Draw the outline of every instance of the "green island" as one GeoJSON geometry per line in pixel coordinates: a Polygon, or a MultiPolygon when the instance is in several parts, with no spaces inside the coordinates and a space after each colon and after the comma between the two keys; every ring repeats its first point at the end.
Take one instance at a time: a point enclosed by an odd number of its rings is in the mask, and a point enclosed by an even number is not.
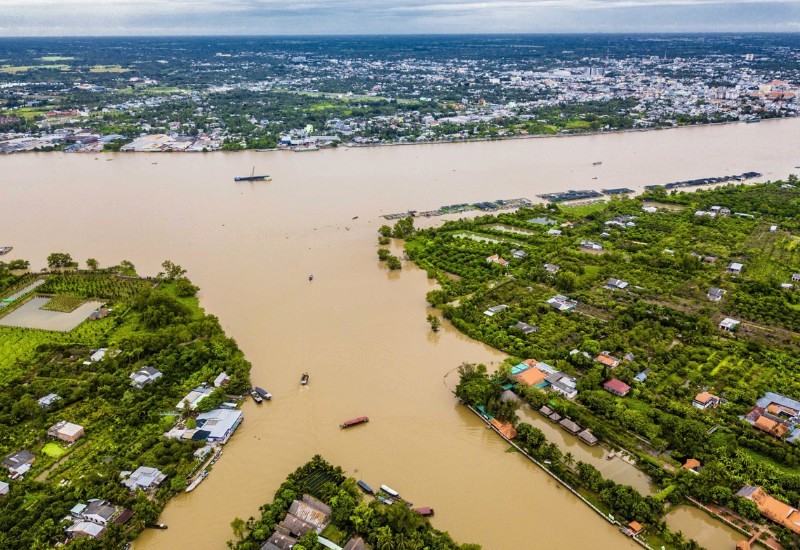
{"type": "MultiPolygon", "coordinates": [[[[456,396],[509,442],[563,482],[640,544],[655,548],[700,548],[666,526],[665,515],[677,505],[698,506],[737,529],[749,544],[800,549],[800,413],[800,185],[792,175],[787,180],[756,185],[730,185],[687,193],[655,189],[636,197],[572,206],[551,204],[448,222],[436,228],[419,230],[406,237],[405,253],[441,285],[427,294],[428,302],[459,331],[511,355],[493,374],[482,365],[462,364],[456,396]],[[518,419],[523,408],[529,417],[544,418],[590,445],[602,445],[611,457],[624,456],[656,484],[652,495],[604,478],[595,466],[579,461],[548,440],[542,430],[518,419]]],[[[439,330],[438,315],[428,315],[432,330],[439,330]]]]}
{"type": "Polygon", "coordinates": [[[356,479],[346,476],[340,467],[333,466],[318,455],[288,476],[276,492],[272,502],[260,506],[260,517],[246,520],[235,518],[231,524],[236,540],[228,541],[228,547],[237,550],[270,550],[288,548],[295,550],[365,550],[370,547],[379,550],[480,550],[481,546],[473,544],[457,544],[447,533],[435,529],[425,517],[400,498],[381,492],[376,495],[387,503],[380,502],[377,498],[365,503],[356,479]]]}
{"type": "Polygon", "coordinates": [[[63,543],[66,548],[121,548],[147,527],[157,527],[158,516],[170,498],[205,477],[241,418],[240,396],[248,391],[250,365],[233,339],[226,337],[216,317],[204,313],[196,297],[197,288],[186,278],[184,269],[166,260],[163,273],[153,278],[138,278],[130,261],[103,270],[90,258],[87,270],[78,270],[68,253],[55,253],[48,256],[49,272],[20,273],[28,264],[21,260],[0,265],[0,458],[4,462],[0,479],[0,549],[46,548],[63,543]],[[204,424],[213,417],[228,428],[224,434],[204,424]]]}

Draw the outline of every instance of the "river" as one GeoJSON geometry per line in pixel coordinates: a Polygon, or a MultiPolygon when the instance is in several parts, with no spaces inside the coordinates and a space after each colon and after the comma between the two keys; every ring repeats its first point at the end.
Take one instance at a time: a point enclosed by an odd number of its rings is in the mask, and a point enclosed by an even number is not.
{"type": "Polygon", "coordinates": [[[136,550],[224,548],[232,518],[253,516],[289,472],[317,453],[374,486],[386,482],[418,505],[435,507],[434,524],[463,542],[476,542],[488,549],[529,548],[634,547],[611,526],[517,453],[504,453],[508,446],[451,397],[456,368],[463,360],[496,365],[505,356],[445,326],[439,334],[429,332],[424,294],[435,285],[409,263],[401,272],[388,273],[377,261],[376,227],[385,222],[379,214],[464,202],[523,197],[573,188],[630,187],[755,170],[775,179],[786,176],[800,160],[796,147],[800,133],[800,119],[781,121],[623,134],[440,145],[341,149],[311,153],[114,154],[110,155],[28,154],[0,157],[0,238],[15,249],[3,259],[26,258],[39,269],[51,251],[68,251],[75,259],[97,258],[103,266],[130,259],[142,274],[154,274],[166,258],[182,265],[201,289],[201,305],[217,317],[253,363],[252,379],[274,395],[272,403],[245,405],[245,419],[207,480],[193,493],[176,497],[161,515],[169,530],[145,532],[135,543],[136,550]],[[249,174],[253,167],[274,177],[270,183],[233,183],[232,176],[249,174]],[[343,432],[337,426],[342,420],[368,414],[370,424],[343,432]],[[303,370],[311,374],[310,386],[301,389],[298,382],[303,370]]]}

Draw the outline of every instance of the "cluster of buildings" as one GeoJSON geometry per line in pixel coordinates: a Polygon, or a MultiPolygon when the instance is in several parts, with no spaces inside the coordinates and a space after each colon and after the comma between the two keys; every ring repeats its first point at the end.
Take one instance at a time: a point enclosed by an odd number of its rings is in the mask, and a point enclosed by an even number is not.
{"type": "Polygon", "coordinates": [[[743,419],[755,428],[780,439],[784,438],[788,441],[794,443],[800,442],[800,401],[772,392],[766,392],[764,396],[759,399],[749,414],[743,419]]]}
{"type": "Polygon", "coordinates": [[[85,537],[92,538],[102,538],[107,528],[113,524],[124,524],[135,514],[132,510],[112,504],[104,500],[98,499],[90,499],[85,503],[78,502],[70,511],[70,515],[64,519],[71,523],[66,529],[67,536],[72,539],[85,537]]]}
{"type": "MultiPolygon", "coordinates": [[[[330,507],[318,499],[306,494],[302,498],[293,501],[286,516],[278,523],[269,539],[261,546],[261,550],[291,550],[301,537],[312,531],[319,535],[331,523],[332,511],[330,507]]],[[[343,548],[323,537],[318,536],[318,541],[324,546],[332,550],[366,550],[364,540],[357,536],[351,538],[343,548]]]]}
{"type": "Polygon", "coordinates": [[[555,392],[569,399],[573,399],[578,395],[577,386],[577,380],[574,378],[565,374],[546,363],[535,359],[528,359],[512,367],[509,377],[515,383],[530,387],[534,387],[545,390],[555,392]]]}

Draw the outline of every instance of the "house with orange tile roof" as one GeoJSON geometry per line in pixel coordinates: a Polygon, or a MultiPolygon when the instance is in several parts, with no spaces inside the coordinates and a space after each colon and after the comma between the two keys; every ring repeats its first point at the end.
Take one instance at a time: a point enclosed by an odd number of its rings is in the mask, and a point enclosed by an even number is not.
{"type": "Polygon", "coordinates": [[[536,386],[544,382],[547,377],[547,374],[540,370],[534,367],[533,367],[513,376],[513,379],[518,383],[530,386],[536,386]]]}
{"type": "Polygon", "coordinates": [[[608,351],[602,351],[594,360],[612,369],[616,367],[620,364],[620,360],[615,357],[611,356],[608,351]]]}
{"type": "Polygon", "coordinates": [[[509,265],[509,262],[502,258],[497,254],[495,254],[486,258],[487,263],[495,263],[505,267],[509,265]]]}
{"type": "Polygon", "coordinates": [[[785,425],[772,419],[771,419],[764,415],[759,417],[754,423],[754,427],[779,438],[783,437],[789,432],[789,428],[785,425]]]}
{"type": "Polygon", "coordinates": [[[699,473],[700,469],[702,468],[702,464],[699,460],[692,458],[688,458],[681,468],[694,472],[692,473],[699,473]]]}
{"type": "Polygon", "coordinates": [[[776,499],[768,494],[760,487],[746,485],[736,493],[736,496],[748,499],[754,502],[757,506],[761,514],[774,522],[779,524],[797,534],[800,534],[800,511],[776,499]]]}
{"type": "Polygon", "coordinates": [[[629,530],[630,536],[635,536],[639,534],[644,530],[644,526],[639,523],[640,522],[635,521],[631,521],[627,526],[628,530],[629,530]]]}
{"type": "Polygon", "coordinates": [[[696,395],[692,403],[693,406],[699,409],[704,410],[708,408],[715,408],[719,404],[720,398],[708,392],[704,391],[696,395]]]}
{"type": "Polygon", "coordinates": [[[492,418],[489,423],[502,435],[509,440],[515,438],[517,434],[516,430],[510,422],[504,421],[500,421],[496,418],[492,418]]]}

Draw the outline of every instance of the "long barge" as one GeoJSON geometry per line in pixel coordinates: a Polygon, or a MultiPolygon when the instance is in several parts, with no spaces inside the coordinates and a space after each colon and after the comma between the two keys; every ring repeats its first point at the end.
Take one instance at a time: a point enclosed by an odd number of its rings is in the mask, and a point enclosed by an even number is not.
{"type": "Polygon", "coordinates": [[[754,171],[750,171],[742,174],[736,175],[718,177],[704,178],[667,183],[668,184],[654,184],[645,186],[644,190],[653,190],[663,188],[668,190],[681,188],[732,182],[742,182],[751,179],[761,177],[763,174],[754,171]]]}
{"type": "Polygon", "coordinates": [[[369,495],[373,495],[375,494],[373,490],[367,483],[362,480],[358,480],[357,483],[358,485],[364,493],[369,495]]]}
{"type": "Polygon", "coordinates": [[[253,175],[249,176],[234,177],[234,182],[253,181],[270,181],[272,178],[268,175],[253,175]]]}
{"type": "Polygon", "coordinates": [[[358,417],[344,422],[340,424],[340,428],[344,429],[359,425],[365,423],[369,422],[369,418],[365,416],[361,416],[363,417],[358,417]]]}
{"type": "Polygon", "coordinates": [[[568,190],[568,191],[553,193],[538,195],[541,198],[553,202],[562,202],[569,201],[590,199],[602,197],[602,193],[595,190],[568,190]]]}

